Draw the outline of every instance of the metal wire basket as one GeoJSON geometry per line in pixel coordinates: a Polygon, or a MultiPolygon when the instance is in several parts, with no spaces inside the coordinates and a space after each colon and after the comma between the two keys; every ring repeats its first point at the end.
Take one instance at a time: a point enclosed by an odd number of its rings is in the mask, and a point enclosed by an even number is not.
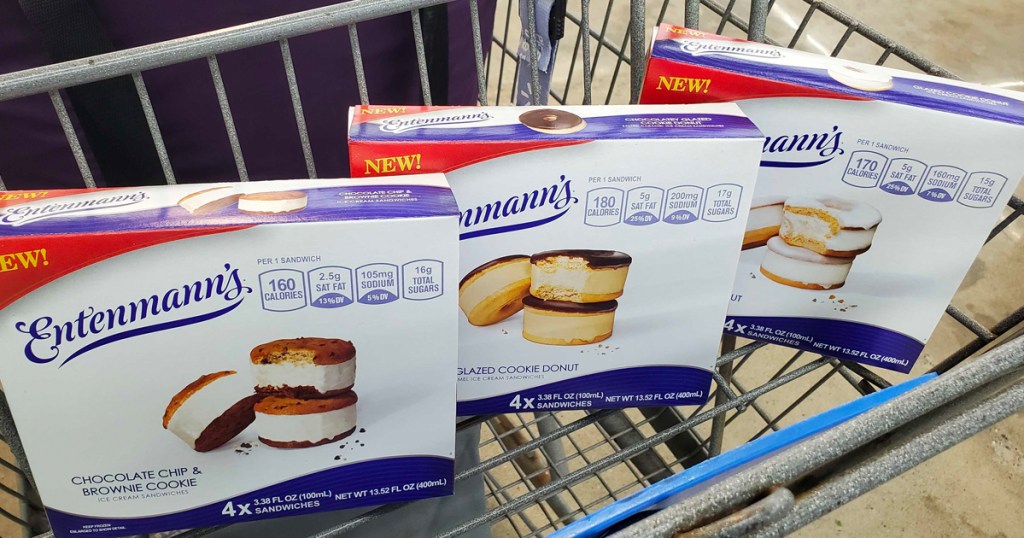
{"type": "MultiPolygon", "coordinates": [[[[482,428],[481,463],[459,473],[458,481],[482,476],[488,499],[488,512],[439,534],[452,537],[486,524],[496,536],[539,537],[709,457],[843,402],[887,386],[898,377],[837,359],[726,337],[714,373],[717,389],[707,406],[517,414],[467,419],[458,428],[482,428]]],[[[792,531],[1024,406],[1024,340],[1008,341],[968,365],[957,366],[997,339],[1003,342],[1024,319],[1024,306],[993,305],[991,311],[961,309],[957,296],[920,362],[943,375],[938,379],[815,440],[812,449],[778,455],[625,532],[626,536],[664,536],[704,524],[693,536],[780,534],[792,531]],[[739,510],[729,521],[714,521],[718,516],[739,510]],[[871,442],[890,434],[887,443],[871,442]]],[[[373,94],[365,79],[357,24],[385,15],[411,14],[423,100],[430,105],[431,96],[419,10],[451,1],[469,1],[480,104],[513,104],[520,31],[517,0],[498,0],[493,36],[483,36],[477,0],[354,0],[349,2],[209,33],[0,76],[0,101],[48,92],[86,186],[96,184],[60,92],[65,88],[124,75],[132,76],[168,184],[176,179],[142,75],[145,70],[206,58],[240,181],[249,179],[217,58],[222,53],[268,43],[279,43],[308,174],[317,177],[289,46],[289,38],[339,27],[347,27],[362,103],[371,102],[373,94]]],[[[629,0],[583,0],[568,6],[565,38],[559,43],[550,96],[538,95],[535,83],[531,102],[586,103],[636,102],[651,28],[664,20],[708,31],[805,49],[808,31],[833,37],[830,54],[954,78],[953,74],[827,3],[816,0],[629,0]],[[774,15],[784,8],[792,25],[774,15]]],[[[14,454],[0,457],[9,480],[0,481],[0,515],[25,535],[46,526],[9,412],[4,401],[0,408],[0,432],[14,454]]],[[[1020,233],[1006,234],[1024,210],[1022,200],[1015,195],[992,232],[982,258],[993,249],[1020,249],[1020,233]]],[[[318,535],[337,536],[396,509],[387,505],[318,535]]],[[[526,5],[527,28],[534,28],[533,3],[526,5]]],[[[198,528],[181,536],[200,536],[208,531],[198,528]]],[[[539,77],[534,60],[528,77],[539,77]]],[[[536,44],[536,34],[529,30],[527,39],[536,44]]]]}

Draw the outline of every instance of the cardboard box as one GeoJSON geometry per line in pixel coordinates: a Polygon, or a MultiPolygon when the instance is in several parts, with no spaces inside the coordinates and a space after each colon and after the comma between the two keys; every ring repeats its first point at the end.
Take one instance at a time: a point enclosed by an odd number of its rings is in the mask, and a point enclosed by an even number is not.
{"type": "Polygon", "coordinates": [[[760,172],[726,329],[734,334],[908,373],[1024,173],[1024,95],[1017,93],[661,25],[654,42],[640,101],[647,103],[690,103],[735,100],[766,135],[760,172]]]}
{"type": "Polygon", "coordinates": [[[352,177],[423,171],[446,171],[461,210],[459,414],[523,411],[696,404],[706,400],[738,254],[763,137],[733,104],[693,107],[570,107],[548,108],[486,107],[482,108],[362,107],[354,109],[350,134],[352,177]]]}
{"type": "Polygon", "coordinates": [[[262,519],[450,494],[453,486],[453,427],[457,332],[457,207],[442,174],[387,180],[306,180],[90,190],[0,193],[0,375],[55,535],[117,536],[262,519]]]}

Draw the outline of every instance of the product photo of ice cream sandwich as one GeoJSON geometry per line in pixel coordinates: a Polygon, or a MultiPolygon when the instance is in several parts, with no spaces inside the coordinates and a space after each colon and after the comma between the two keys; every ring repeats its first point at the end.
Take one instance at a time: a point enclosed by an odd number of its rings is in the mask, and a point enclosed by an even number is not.
{"type": "Polygon", "coordinates": [[[566,346],[592,344],[606,340],[612,335],[614,323],[615,312],[618,307],[618,302],[614,300],[601,302],[581,303],[542,300],[532,296],[524,298],[523,334],[524,338],[535,343],[566,346]]]}
{"type": "Polygon", "coordinates": [[[786,200],[779,234],[788,244],[806,248],[826,256],[852,257],[865,252],[870,248],[876,229],[882,219],[881,214],[873,207],[865,203],[825,196],[817,197],[791,197],[786,200]]]}
{"type": "Polygon", "coordinates": [[[791,245],[777,236],[768,240],[765,254],[760,267],[760,272],[773,281],[792,287],[815,290],[829,290],[842,287],[845,283],[853,262],[853,258],[824,256],[808,249],[791,245]]]}
{"type": "Polygon", "coordinates": [[[470,323],[477,326],[490,325],[501,321],[517,313],[523,308],[522,299],[529,294],[531,280],[530,257],[525,255],[511,255],[495,259],[479,266],[467,273],[459,284],[459,305],[470,323]]]}
{"type": "Polygon", "coordinates": [[[783,209],[786,197],[777,196],[775,197],[762,197],[753,199],[744,234],[742,248],[744,250],[764,246],[770,238],[778,235],[783,219],[783,209]]]}
{"type": "Polygon", "coordinates": [[[337,395],[352,388],[355,382],[356,366],[356,349],[352,343],[343,339],[305,337],[301,338],[275,340],[255,347],[250,352],[251,370],[257,392],[265,394],[274,393],[285,396],[310,398],[337,395]]]}
{"type": "Polygon", "coordinates": [[[207,452],[223,445],[247,428],[254,420],[254,406],[260,397],[253,393],[252,385],[246,376],[239,375],[234,371],[229,370],[206,374],[193,381],[172,397],[163,416],[163,427],[173,433],[197,452],[207,452]]]}
{"type": "Polygon", "coordinates": [[[535,131],[546,134],[558,135],[571,134],[579,131],[586,127],[586,121],[574,113],[562,110],[546,108],[532,110],[519,115],[519,121],[527,127],[535,131]]]}
{"type": "Polygon", "coordinates": [[[185,196],[178,201],[178,205],[194,215],[201,215],[211,213],[235,205],[238,201],[240,194],[234,187],[226,186],[224,187],[216,187],[200,190],[185,196]]]}
{"type": "Polygon", "coordinates": [[[255,426],[260,440],[266,445],[277,448],[305,448],[317,446],[340,440],[352,434],[356,428],[356,405],[358,398],[354,391],[347,391],[335,397],[305,399],[274,395],[262,399],[255,406],[255,426]]]}
{"type": "Polygon", "coordinates": [[[835,80],[849,87],[866,91],[870,91],[874,92],[887,90],[893,88],[893,81],[892,77],[884,73],[870,71],[855,65],[842,64],[829,67],[828,74],[835,80]]]}
{"type": "Polygon", "coordinates": [[[240,212],[257,215],[268,215],[290,213],[300,211],[306,207],[308,200],[306,193],[297,191],[280,191],[276,192],[249,193],[241,195],[238,199],[238,208],[240,212]]]}
{"type": "Polygon", "coordinates": [[[617,298],[622,295],[632,258],[625,253],[609,250],[568,249],[548,251],[535,254],[530,258],[531,268],[531,279],[530,294],[539,299],[585,303],[609,301],[617,298]]]}

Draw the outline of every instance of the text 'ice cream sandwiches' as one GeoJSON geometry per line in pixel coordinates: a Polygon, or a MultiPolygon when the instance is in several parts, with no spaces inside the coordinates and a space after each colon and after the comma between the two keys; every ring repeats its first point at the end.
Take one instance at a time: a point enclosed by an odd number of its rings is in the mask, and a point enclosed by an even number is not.
{"type": "Polygon", "coordinates": [[[176,435],[197,452],[206,452],[221,446],[240,433],[254,421],[254,405],[259,397],[253,393],[251,383],[234,371],[221,371],[201,376],[173,396],[165,411],[163,418],[163,427],[176,435]]]}
{"type": "Polygon", "coordinates": [[[532,296],[524,298],[523,337],[533,342],[552,345],[584,345],[600,342],[610,337],[613,331],[614,318],[618,303],[614,300],[601,302],[581,303],[543,300],[532,296]]]}
{"type": "Polygon", "coordinates": [[[268,396],[255,405],[257,431],[261,442],[276,448],[306,448],[321,445],[339,440],[352,434],[356,427],[356,403],[358,399],[354,392],[348,391],[338,396],[326,398],[305,399],[282,396],[268,396]]]}
{"type": "Polygon", "coordinates": [[[784,197],[762,197],[753,199],[743,239],[742,250],[764,246],[770,238],[778,235],[783,219],[784,197]]]}
{"type": "Polygon", "coordinates": [[[608,301],[621,297],[632,258],[628,255],[619,251],[570,249],[541,252],[530,257],[531,277],[530,294],[539,299],[580,303],[587,303],[608,301]]]}
{"type": "Polygon", "coordinates": [[[530,257],[525,255],[510,255],[493,260],[477,267],[465,275],[459,286],[459,305],[471,324],[479,326],[490,325],[508,318],[523,308],[522,299],[529,294],[531,283],[530,257]]]}
{"type": "Polygon", "coordinates": [[[876,229],[882,218],[881,214],[868,204],[826,196],[818,197],[791,197],[786,200],[781,228],[779,234],[788,244],[806,248],[825,256],[853,257],[866,251],[870,248],[876,229]]]}
{"type": "Polygon", "coordinates": [[[355,382],[356,362],[356,349],[350,341],[333,338],[308,338],[301,338],[276,340],[253,348],[250,353],[251,368],[256,384],[256,391],[264,394],[275,393],[288,396],[310,398],[336,395],[351,389],[355,382]]]}

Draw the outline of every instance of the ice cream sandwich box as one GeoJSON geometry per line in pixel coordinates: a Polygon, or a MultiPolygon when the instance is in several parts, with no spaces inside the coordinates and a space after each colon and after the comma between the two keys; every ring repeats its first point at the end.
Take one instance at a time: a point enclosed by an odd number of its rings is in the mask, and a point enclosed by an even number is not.
{"type": "Polygon", "coordinates": [[[909,373],[1024,172],[1024,94],[662,25],[656,31],[641,96],[642,103],[697,103],[735,101],[767,136],[726,327],[733,334],[909,373]]]}
{"type": "Polygon", "coordinates": [[[0,378],[50,522],[57,536],[119,536],[216,525],[446,495],[452,493],[458,313],[458,209],[443,174],[390,179],[277,181],[64,191],[0,192],[0,378]]]}
{"type": "Polygon", "coordinates": [[[460,230],[458,412],[463,415],[501,412],[696,404],[706,401],[755,178],[763,136],[734,104],[700,106],[486,107],[431,108],[365,106],[353,109],[349,140],[352,178],[362,178],[385,174],[445,171],[461,210],[460,230]]]}

